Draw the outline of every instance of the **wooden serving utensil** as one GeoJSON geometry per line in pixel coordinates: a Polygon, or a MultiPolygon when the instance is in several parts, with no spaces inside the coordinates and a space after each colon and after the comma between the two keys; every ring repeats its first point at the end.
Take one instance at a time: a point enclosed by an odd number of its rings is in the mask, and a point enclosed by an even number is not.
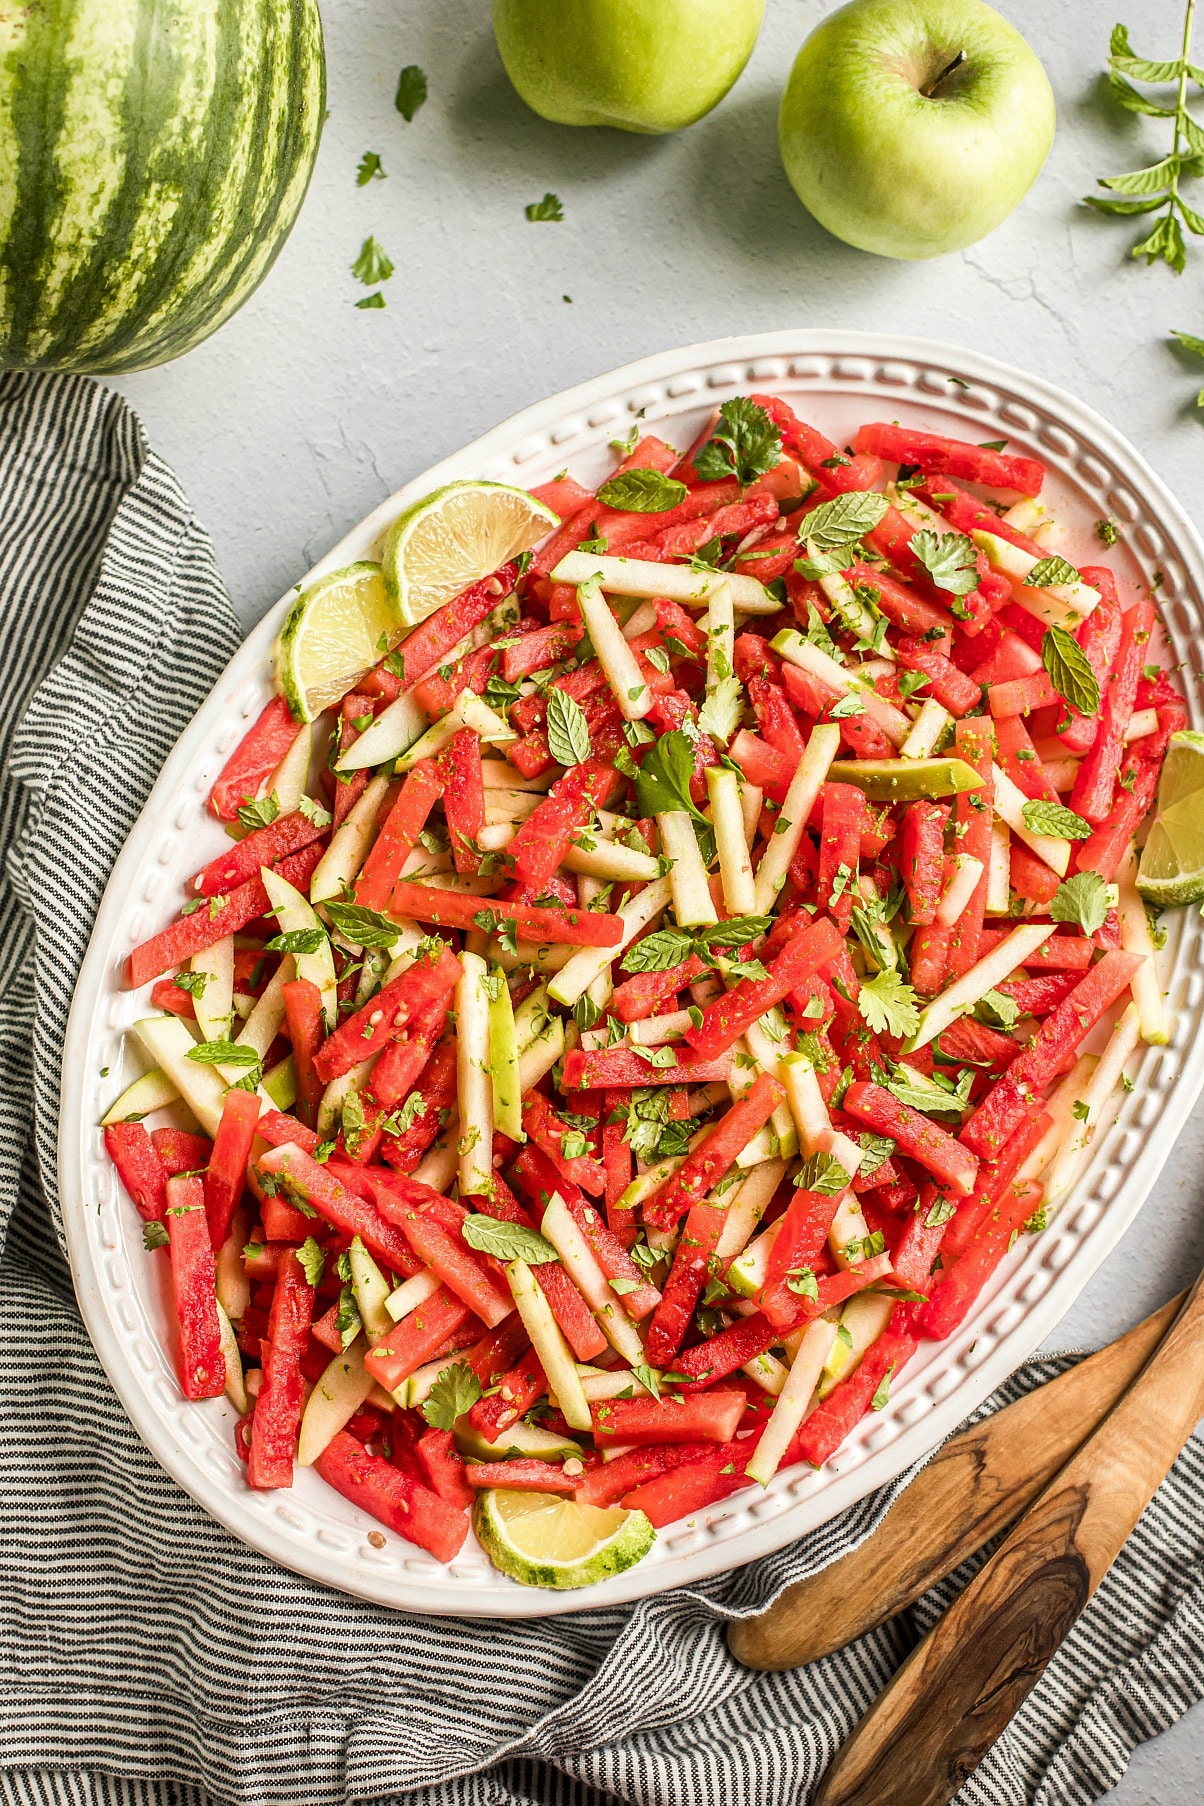
{"type": "Polygon", "coordinates": [[[1018,1711],[1085,1606],[1204,1412],[1204,1275],[1200,1276],[1151,1359],[1101,1424],[1017,1523],[1000,1547],[911,1654],[846,1743],[823,1780],[812,1806],[946,1806],[1018,1711]]]}
{"type": "Polygon", "coordinates": [[[790,1586],[759,1616],[731,1624],[728,1645],[736,1660],[757,1670],[782,1670],[820,1659],[898,1614],[1019,1517],[1111,1410],[1148,1361],[1185,1301],[1184,1292],[1125,1334],[1063,1374],[949,1440],[898,1499],[878,1529],[858,1547],[817,1574],[790,1586]]]}

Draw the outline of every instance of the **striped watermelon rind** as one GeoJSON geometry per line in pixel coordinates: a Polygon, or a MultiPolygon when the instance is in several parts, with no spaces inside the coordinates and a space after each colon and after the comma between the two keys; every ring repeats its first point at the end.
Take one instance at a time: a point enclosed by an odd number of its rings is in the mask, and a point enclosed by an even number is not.
{"type": "Polygon", "coordinates": [[[265,278],[297,217],[312,173],[325,110],[325,64],[316,0],[66,0],[0,11],[0,365],[119,374],[165,362],[194,347],[231,317],[265,278]]]}

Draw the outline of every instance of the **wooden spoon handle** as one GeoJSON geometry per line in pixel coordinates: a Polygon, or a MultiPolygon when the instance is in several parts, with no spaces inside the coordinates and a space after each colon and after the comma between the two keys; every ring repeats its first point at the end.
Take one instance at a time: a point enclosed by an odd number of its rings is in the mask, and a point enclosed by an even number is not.
{"type": "Polygon", "coordinates": [[[1185,1300],[1182,1294],[1123,1336],[1042,1387],[949,1440],[901,1496],[877,1530],[856,1549],[817,1574],[790,1587],[759,1617],[733,1623],[728,1632],[729,1649],[738,1661],[758,1670],[782,1670],[821,1658],[896,1615],[1017,1518],[1110,1411],[1147,1362],[1185,1300]]]}
{"type": "Polygon", "coordinates": [[[1080,1614],[1204,1411],[1204,1286],[1199,1279],[1158,1350],[1107,1418],[1017,1524],[1004,1543],[909,1657],[843,1748],[825,1778],[812,1806],[946,1806],[1018,1710],[1080,1614]]]}

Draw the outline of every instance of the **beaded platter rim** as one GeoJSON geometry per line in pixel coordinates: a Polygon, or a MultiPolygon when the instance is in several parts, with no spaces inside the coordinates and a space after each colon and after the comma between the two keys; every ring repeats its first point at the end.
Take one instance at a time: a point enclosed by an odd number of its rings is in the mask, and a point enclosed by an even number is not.
{"type": "MultiPolygon", "coordinates": [[[[198,1504],[236,1536],[282,1566],[377,1604],[435,1616],[535,1618],[629,1602],[723,1573],[783,1548],[921,1461],[1049,1336],[1141,1209],[1204,1081],[1204,926],[1194,910],[1172,914],[1159,966],[1173,1023],[1169,1046],[1141,1049],[1113,1122],[1101,1130],[1067,1203],[1046,1233],[1016,1246],[960,1329],[943,1343],[922,1344],[882,1411],[863,1420],[823,1471],[794,1468],[660,1533],[652,1553],[632,1570],[577,1593],[523,1588],[493,1569],[473,1537],[447,1566],[393,1536],[374,1546],[375,1521],[305,1471],[287,1493],[250,1493],[233,1446],[234,1410],[225,1399],[190,1405],[180,1395],[164,1333],[168,1321],[156,1267],[142,1252],[139,1223],[106,1157],[98,1119],[137,1067],[126,1060],[126,1032],[146,1006],[146,994],[121,989],[120,966],[131,946],[159,927],[171,895],[224,838],[204,812],[205,796],[227,754],[271,690],[273,640],[297,589],[292,589],[252,630],[175,746],[112,870],[77,982],[64,1047],[58,1174],[65,1234],[80,1308],[96,1351],[135,1428],[155,1458],[198,1504]]],[[[734,337],[654,354],[533,404],[423,473],[379,505],[305,576],[298,587],[374,551],[400,509],[446,481],[475,476],[532,486],[569,464],[588,480],[607,469],[607,444],[638,419],[681,444],[719,402],[755,387],[776,389],[842,440],[873,401],[914,426],[964,433],[993,429],[1050,466],[1050,493],[1073,504],[1076,522],[1110,514],[1121,529],[1117,575],[1158,586],[1168,639],[1181,672],[1192,727],[1204,727],[1204,680],[1185,661],[1204,628],[1204,548],[1184,510],[1122,435],[1086,405],[1051,384],[968,349],[908,336],[815,328],[734,337]]]]}

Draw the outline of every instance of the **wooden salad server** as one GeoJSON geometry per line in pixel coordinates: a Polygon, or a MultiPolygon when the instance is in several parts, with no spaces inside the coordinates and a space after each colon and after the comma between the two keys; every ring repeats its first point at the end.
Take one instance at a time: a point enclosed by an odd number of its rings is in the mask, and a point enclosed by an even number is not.
{"type": "Polygon", "coordinates": [[[736,1660],[757,1670],[783,1670],[819,1659],[895,1616],[1016,1520],[1110,1411],[1147,1362],[1182,1306],[1182,1293],[1129,1332],[1023,1398],[949,1440],[898,1499],[878,1529],[858,1547],[817,1574],[792,1585],[759,1616],[731,1624],[728,1646],[736,1660]]]}
{"type": "Polygon", "coordinates": [[[1019,1520],[1001,1545],[905,1662],[841,1750],[821,1784],[812,1806],[946,1806],[1018,1711],[1092,1595],[1204,1412],[1204,1275],[1200,1276],[1150,1361],[1095,1431],[1019,1520]]]}

